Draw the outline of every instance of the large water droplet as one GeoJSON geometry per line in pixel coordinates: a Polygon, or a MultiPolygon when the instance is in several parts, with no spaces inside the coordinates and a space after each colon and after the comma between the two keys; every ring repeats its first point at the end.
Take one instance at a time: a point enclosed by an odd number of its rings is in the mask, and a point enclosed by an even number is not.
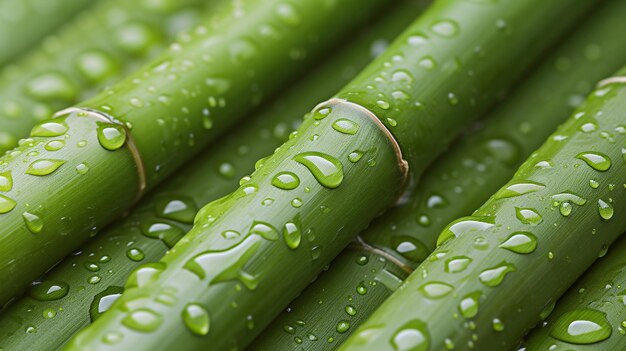
{"type": "Polygon", "coordinates": [[[8,213],[9,212],[14,209],[17,204],[14,200],[7,197],[3,195],[0,195],[0,214],[8,213]]]}
{"type": "Polygon", "coordinates": [[[155,262],[151,263],[143,264],[131,273],[126,283],[125,287],[128,288],[143,287],[156,281],[157,281],[160,275],[166,268],[166,264],[161,262],[155,262]]]}
{"type": "Polygon", "coordinates": [[[163,321],[163,317],[159,314],[149,309],[145,308],[141,308],[136,310],[129,313],[126,317],[122,319],[122,324],[132,329],[142,332],[151,332],[157,329],[161,325],[163,321]]]}
{"type": "Polygon", "coordinates": [[[42,159],[34,161],[30,164],[25,173],[36,176],[45,176],[50,174],[54,172],[63,165],[66,161],[55,159],[42,159]]]}
{"type": "Polygon", "coordinates": [[[157,215],[162,218],[169,219],[183,223],[192,224],[198,210],[198,209],[192,199],[180,197],[168,197],[166,198],[161,198],[156,201],[155,207],[157,215]]]}
{"type": "Polygon", "coordinates": [[[297,175],[291,172],[280,172],[273,177],[272,181],[272,185],[280,189],[287,190],[291,190],[296,188],[300,185],[300,180],[297,175]]]}
{"type": "Polygon", "coordinates": [[[499,191],[496,197],[497,199],[514,197],[531,193],[536,192],[544,188],[545,186],[539,183],[527,181],[527,182],[518,183],[510,185],[503,189],[499,191]]]}
{"type": "Polygon", "coordinates": [[[394,350],[395,351],[428,351],[430,348],[430,336],[427,329],[427,325],[422,321],[415,319],[404,324],[395,332],[391,338],[390,342],[394,350]]]}
{"type": "Polygon", "coordinates": [[[516,216],[519,221],[525,224],[537,225],[538,224],[543,220],[542,216],[534,209],[530,208],[520,208],[516,207],[516,216]]]}
{"type": "Polygon", "coordinates": [[[344,134],[353,135],[357,133],[359,129],[359,125],[356,123],[350,120],[346,119],[337,119],[333,124],[333,129],[340,132],[344,134]]]}
{"type": "Polygon", "coordinates": [[[53,137],[60,136],[64,134],[68,131],[68,126],[63,122],[49,121],[45,121],[36,125],[31,131],[31,137],[53,137]]]}
{"type": "Polygon", "coordinates": [[[494,226],[493,222],[493,218],[483,217],[465,217],[457,220],[447,226],[442,232],[439,237],[437,241],[437,246],[439,246],[450,239],[472,232],[486,231],[494,226]]]}
{"type": "Polygon", "coordinates": [[[7,172],[0,173],[0,191],[5,192],[12,190],[13,186],[13,182],[12,175],[11,171],[5,171],[7,172]]]}
{"type": "Polygon", "coordinates": [[[208,313],[204,307],[198,304],[191,303],[186,305],[182,313],[182,318],[185,325],[193,334],[200,335],[202,336],[207,335],[210,329],[210,318],[208,313]]]}
{"type": "Polygon", "coordinates": [[[100,144],[103,148],[107,150],[112,151],[116,150],[120,148],[125,144],[127,136],[125,130],[121,125],[108,123],[98,122],[97,136],[100,144]]]}
{"type": "Polygon", "coordinates": [[[580,159],[586,162],[589,166],[598,171],[607,171],[611,166],[611,162],[610,158],[606,155],[598,152],[584,152],[577,155],[576,158],[580,159]]]}
{"type": "Polygon", "coordinates": [[[318,152],[305,152],[294,157],[294,160],[308,168],[318,182],[324,187],[332,189],[339,187],[343,180],[343,167],[340,161],[332,156],[318,152]]]}
{"type": "Polygon", "coordinates": [[[517,232],[510,235],[499,247],[503,248],[516,253],[523,254],[528,254],[534,252],[537,246],[537,241],[536,237],[532,234],[528,232],[517,232]]]}
{"type": "Polygon", "coordinates": [[[602,219],[607,220],[611,219],[613,217],[614,211],[614,210],[611,204],[602,200],[603,199],[599,199],[598,202],[598,210],[600,215],[602,219]]]}
{"type": "Polygon", "coordinates": [[[612,332],[612,328],[608,321],[604,312],[591,309],[581,309],[567,312],[560,316],[551,328],[550,335],[555,338],[562,341],[574,344],[593,344],[609,338],[612,332]]]}
{"type": "Polygon", "coordinates": [[[302,238],[300,229],[295,223],[291,222],[287,222],[284,227],[283,232],[283,237],[285,242],[290,249],[295,249],[299,247],[302,238]]]}
{"type": "Polygon", "coordinates": [[[124,290],[124,288],[116,286],[110,286],[100,293],[95,296],[91,303],[89,311],[92,323],[109,309],[115,301],[117,301],[121,296],[124,290]]]}
{"type": "Polygon", "coordinates": [[[22,214],[22,216],[26,226],[32,234],[37,234],[41,232],[44,226],[44,224],[42,218],[38,215],[27,211],[22,214]]]}
{"type": "Polygon", "coordinates": [[[509,263],[503,262],[497,266],[487,269],[483,271],[479,274],[479,278],[480,282],[489,287],[494,287],[500,285],[504,279],[507,273],[517,271],[514,265],[509,263]]]}
{"type": "Polygon", "coordinates": [[[465,296],[459,303],[458,307],[459,311],[464,318],[473,318],[478,312],[479,306],[478,301],[481,294],[480,292],[474,292],[465,296]]]}
{"type": "Polygon", "coordinates": [[[469,265],[472,261],[472,259],[468,257],[464,256],[457,256],[450,258],[447,262],[445,267],[445,271],[449,273],[456,273],[464,271],[469,265]]]}
{"type": "Polygon", "coordinates": [[[170,248],[174,246],[184,235],[185,231],[178,227],[167,223],[151,221],[141,223],[141,229],[143,234],[149,238],[158,239],[162,241],[170,248]]]}
{"type": "Polygon", "coordinates": [[[444,297],[450,293],[454,290],[453,286],[446,283],[440,282],[431,282],[423,285],[419,288],[423,295],[430,299],[438,299],[444,297]]]}
{"type": "Polygon", "coordinates": [[[68,294],[69,290],[69,286],[67,283],[59,281],[47,281],[39,282],[35,283],[28,291],[28,295],[37,300],[42,301],[51,301],[58,300],[64,297],[68,294]]]}

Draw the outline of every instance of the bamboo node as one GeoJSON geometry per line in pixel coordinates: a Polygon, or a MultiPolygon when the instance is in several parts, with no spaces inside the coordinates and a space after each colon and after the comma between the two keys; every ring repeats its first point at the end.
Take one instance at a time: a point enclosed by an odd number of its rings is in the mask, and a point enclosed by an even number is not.
{"type": "Polygon", "coordinates": [[[597,88],[601,88],[611,84],[626,84],[626,76],[614,76],[616,77],[611,77],[600,81],[597,85],[597,88]]]}

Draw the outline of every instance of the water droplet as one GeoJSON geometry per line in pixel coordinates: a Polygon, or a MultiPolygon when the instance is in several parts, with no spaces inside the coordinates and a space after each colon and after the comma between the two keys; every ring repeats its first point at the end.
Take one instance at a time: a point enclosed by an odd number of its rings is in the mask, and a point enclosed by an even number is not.
{"type": "Polygon", "coordinates": [[[517,232],[510,235],[499,247],[503,248],[510,251],[521,254],[528,254],[534,252],[537,246],[537,241],[536,237],[532,234],[528,232],[517,232]]]}
{"type": "Polygon", "coordinates": [[[330,108],[326,107],[315,111],[313,116],[315,120],[321,120],[325,118],[330,114],[332,110],[330,108]]]}
{"type": "Polygon", "coordinates": [[[45,145],[45,149],[48,151],[57,151],[61,149],[65,146],[65,141],[61,140],[52,140],[45,145]]]}
{"type": "Polygon", "coordinates": [[[353,135],[357,133],[359,129],[359,125],[356,123],[350,120],[346,119],[338,119],[332,125],[335,130],[344,134],[353,135]]]}
{"type": "Polygon", "coordinates": [[[186,305],[182,313],[182,318],[185,325],[193,334],[200,335],[202,336],[207,335],[210,329],[210,318],[208,313],[205,308],[198,304],[191,303],[186,305]]]}
{"type": "Polygon", "coordinates": [[[142,332],[151,332],[155,330],[162,324],[163,320],[161,315],[149,309],[145,308],[141,308],[136,310],[129,313],[126,317],[122,319],[122,324],[132,329],[142,332]]]}
{"type": "Polygon", "coordinates": [[[468,257],[464,256],[457,256],[450,258],[447,262],[445,267],[445,271],[449,273],[456,273],[464,271],[469,265],[472,261],[472,259],[468,257]]]}
{"type": "Polygon", "coordinates": [[[38,282],[31,287],[28,292],[28,295],[37,300],[42,301],[51,301],[58,300],[64,297],[68,294],[69,290],[69,286],[67,283],[58,281],[49,281],[47,280],[42,282],[38,282]]]}
{"type": "Polygon", "coordinates": [[[69,129],[67,125],[62,122],[57,122],[45,121],[36,125],[31,131],[31,137],[55,137],[60,136],[66,133],[69,129]]]}
{"type": "Polygon", "coordinates": [[[151,283],[155,282],[166,267],[166,264],[161,262],[150,263],[144,264],[139,267],[132,272],[128,278],[125,287],[128,288],[143,287],[151,283]]]}
{"type": "Polygon", "coordinates": [[[4,214],[9,212],[14,209],[16,205],[15,201],[3,195],[0,195],[0,214],[4,214]]]}
{"type": "Polygon", "coordinates": [[[295,198],[291,201],[291,205],[295,208],[300,208],[303,204],[302,200],[299,198],[295,198]]]}
{"type": "Polygon", "coordinates": [[[348,331],[350,327],[350,322],[346,320],[342,320],[338,322],[336,326],[336,330],[338,333],[342,333],[342,334],[348,331]]]}
{"type": "Polygon", "coordinates": [[[607,220],[611,219],[613,216],[614,212],[613,208],[610,203],[606,202],[599,198],[598,203],[598,210],[600,215],[602,219],[607,220]]]}
{"type": "Polygon", "coordinates": [[[604,154],[597,152],[584,152],[577,155],[576,158],[580,159],[586,162],[589,166],[598,171],[607,171],[611,166],[611,161],[609,157],[604,154]]]}
{"type": "Polygon", "coordinates": [[[81,175],[88,173],[89,169],[89,167],[84,163],[79,163],[75,168],[77,173],[81,175]]]}
{"type": "Polygon", "coordinates": [[[47,308],[43,310],[42,313],[43,318],[48,319],[54,318],[55,317],[57,313],[56,310],[55,310],[51,308],[47,308]]]}
{"type": "Polygon", "coordinates": [[[597,125],[595,123],[589,122],[584,124],[580,127],[580,130],[586,133],[589,133],[594,131],[597,129],[597,125]]]}
{"type": "Polygon", "coordinates": [[[562,341],[574,344],[591,344],[599,342],[608,338],[612,332],[612,328],[609,323],[604,312],[590,309],[580,309],[567,312],[560,316],[552,326],[550,333],[551,336],[562,341]]]}
{"type": "Polygon", "coordinates": [[[78,90],[74,83],[66,76],[56,72],[40,74],[27,83],[26,90],[27,94],[39,100],[50,101],[62,101],[67,102],[74,101],[78,94],[78,90]]]}
{"type": "Polygon", "coordinates": [[[450,92],[447,97],[450,104],[453,105],[453,106],[458,104],[459,100],[457,96],[454,93],[450,92]]]}
{"type": "Polygon", "coordinates": [[[141,229],[143,234],[147,237],[160,240],[164,242],[169,248],[173,247],[184,235],[185,231],[180,228],[167,223],[158,222],[154,221],[150,221],[141,223],[141,229]]]}
{"type": "Polygon", "coordinates": [[[366,287],[364,282],[360,282],[357,286],[356,290],[359,295],[365,295],[367,292],[367,287],[366,287]]]}
{"type": "Polygon", "coordinates": [[[516,216],[519,221],[525,224],[537,225],[538,224],[543,220],[542,216],[534,209],[530,208],[520,208],[516,207],[516,216]]]}
{"type": "Polygon", "coordinates": [[[459,303],[458,307],[459,311],[464,318],[473,318],[478,312],[479,306],[478,301],[481,294],[480,292],[474,292],[465,296],[459,303]]]}
{"type": "Polygon", "coordinates": [[[382,100],[378,100],[377,102],[376,100],[376,105],[380,108],[384,110],[388,110],[390,108],[390,104],[386,101],[382,100]]]}
{"type": "Polygon", "coordinates": [[[355,307],[351,305],[347,305],[345,308],[345,312],[350,316],[355,316],[357,312],[357,311],[355,307]]]}
{"type": "Polygon", "coordinates": [[[122,287],[114,286],[110,286],[100,293],[95,296],[91,303],[89,311],[92,323],[109,309],[113,304],[116,301],[120,298],[124,290],[122,287]]]}
{"type": "Polygon", "coordinates": [[[441,282],[430,282],[432,283],[427,283],[423,285],[419,288],[423,295],[430,299],[438,299],[444,297],[450,293],[455,289],[451,285],[441,282]]]}
{"type": "Polygon", "coordinates": [[[127,138],[126,133],[124,129],[121,125],[108,123],[98,122],[97,136],[100,144],[103,148],[107,150],[112,151],[116,150],[122,147],[125,143],[127,138]]]}
{"type": "Polygon", "coordinates": [[[496,318],[495,317],[492,321],[492,327],[494,331],[499,332],[504,330],[504,324],[500,319],[496,318]]]}
{"type": "Polygon", "coordinates": [[[313,175],[318,182],[324,187],[332,189],[339,187],[343,180],[343,167],[340,161],[332,156],[318,152],[305,152],[294,157],[294,160],[305,166],[313,175]]]}
{"type": "Polygon", "coordinates": [[[283,232],[283,238],[285,242],[290,249],[297,249],[299,246],[302,238],[300,230],[296,224],[292,222],[287,222],[284,227],[283,232]]]}
{"type": "Polygon", "coordinates": [[[439,246],[450,239],[472,232],[486,231],[494,226],[493,222],[493,218],[483,217],[465,217],[457,220],[448,225],[442,232],[439,237],[437,241],[437,246],[439,246]]]}
{"type": "Polygon", "coordinates": [[[518,183],[510,185],[503,189],[499,191],[496,197],[498,199],[514,197],[523,195],[539,191],[545,187],[544,185],[539,183],[534,182],[530,182],[526,182],[518,183]]]}
{"type": "Polygon", "coordinates": [[[459,30],[458,24],[452,20],[441,20],[436,22],[431,25],[431,29],[434,33],[439,35],[443,37],[452,37],[458,34],[459,30]]]}
{"type": "Polygon", "coordinates": [[[34,161],[30,164],[25,173],[36,176],[45,176],[50,174],[54,172],[65,163],[65,161],[56,159],[42,159],[34,161]]]}
{"type": "Polygon", "coordinates": [[[44,226],[43,220],[42,219],[39,215],[25,211],[22,215],[24,221],[26,226],[32,234],[37,234],[41,232],[44,226]]]}
{"type": "Polygon", "coordinates": [[[192,224],[198,210],[198,209],[193,200],[189,198],[177,196],[178,197],[167,197],[156,200],[155,207],[157,216],[161,218],[173,220],[181,223],[192,224]]]}
{"type": "Polygon", "coordinates": [[[413,262],[420,262],[424,260],[429,255],[430,251],[425,245],[414,237],[406,236],[393,236],[391,239],[391,247],[403,257],[413,262]]]}
{"type": "Polygon", "coordinates": [[[415,319],[404,324],[395,332],[391,338],[390,342],[394,350],[395,351],[428,351],[430,348],[430,337],[425,323],[419,320],[415,319]]]}
{"type": "Polygon", "coordinates": [[[103,81],[117,73],[119,68],[117,64],[109,54],[100,50],[90,50],[79,55],[77,59],[77,67],[82,76],[91,82],[97,83],[103,81]]]}
{"type": "Polygon", "coordinates": [[[479,274],[479,280],[485,285],[491,287],[499,286],[504,279],[507,273],[516,271],[516,268],[511,264],[504,262],[499,265],[495,267],[487,269],[483,271],[479,274]]]}
{"type": "Polygon", "coordinates": [[[348,155],[348,160],[353,163],[355,163],[359,161],[363,156],[364,155],[363,152],[359,151],[354,151],[348,155]]]}
{"type": "Polygon", "coordinates": [[[11,191],[13,187],[13,183],[11,171],[5,171],[7,172],[0,173],[0,191],[5,192],[11,191]]]}
{"type": "Polygon", "coordinates": [[[418,65],[421,67],[426,69],[427,70],[431,70],[437,67],[436,62],[431,56],[425,56],[418,61],[418,65]]]}
{"type": "Polygon", "coordinates": [[[137,248],[131,248],[127,250],[126,254],[129,259],[133,261],[138,262],[144,259],[145,257],[145,255],[143,251],[137,248]]]}
{"type": "Polygon", "coordinates": [[[287,190],[291,190],[296,188],[300,185],[300,180],[297,175],[291,172],[279,172],[272,180],[272,185],[280,189],[287,190]]]}

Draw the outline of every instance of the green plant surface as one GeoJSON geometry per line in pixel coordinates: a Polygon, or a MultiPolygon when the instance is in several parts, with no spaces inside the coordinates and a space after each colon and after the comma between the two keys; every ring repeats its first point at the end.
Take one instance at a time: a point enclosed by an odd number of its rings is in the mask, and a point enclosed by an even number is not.
{"type": "MultiPolygon", "coordinates": [[[[17,146],[18,140],[27,136],[35,124],[51,117],[54,112],[94,96],[105,87],[121,79],[138,68],[164,49],[180,32],[191,27],[198,22],[202,12],[212,7],[217,1],[190,0],[178,1],[149,1],[103,0],[66,23],[59,31],[47,36],[42,44],[33,48],[18,61],[0,72],[0,154],[17,146]]],[[[3,1],[18,6],[26,1],[3,1]]]]}
{"type": "Polygon", "coordinates": [[[622,149],[626,133],[623,117],[626,92],[622,70],[615,78],[603,80],[582,106],[519,168],[512,179],[469,217],[463,217],[452,222],[439,235],[437,248],[404,283],[351,337],[339,350],[352,350],[472,348],[484,350],[513,348],[527,330],[540,320],[556,300],[593,262],[601,251],[626,229],[626,224],[619,220],[625,213],[623,175],[626,170],[622,149]]]}
{"type": "Polygon", "coordinates": [[[127,291],[100,319],[77,335],[68,345],[67,350],[126,348],[165,349],[175,346],[196,350],[210,344],[215,349],[243,348],[330,262],[371,219],[382,212],[401,192],[406,174],[404,155],[416,174],[420,173],[454,135],[493,103],[497,95],[516,80],[525,68],[590,5],[591,1],[578,1],[574,7],[571,1],[542,2],[542,11],[536,11],[539,2],[527,0],[492,3],[460,1],[439,1],[434,4],[399,36],[383,54],[332,100],[318,105],[291,138],[271,156],[257,163],[257,171],[233,193],[204,207],[198,214],[192,230],[154,267],[140,268],[137,272],[150,272],[150,278],[137,284],[131,280],[127,291]],[[427,63],[421,65],[409,64],[431,53],[439,69],[427,63]],[[497,32],[497,21],[504,18],[513,30],[497,32]],[[487,55],[467,54],[469,45],[481,47],[487,55]],[[423,81],[434,81],[438,84],[417,84],[423,81]],[[449,62],[441,57],[457,58],[449,62]],[[436,123],[440,128],[427,128],[436,123]]]}
{"type": "Polygon", "coordinates": [[[77,107],[59,112],[56,118],[42,122],[34,127],[29,138],[22,140],[17,147],[0,159],[0,173],[11,178],[11,185],[0,196],[0,304],[19,295],[27,285],[107,224],[123,215],[143,194],[188,161],[194,162],[194,156],[229,127],[244,127],[247,121],[238,122],[268,97],[277,92],[316,61],[326,57],[343,38],[386,4],[384,0],[369,1],[347,0],[320,3],[316,0],[233,0],[222,3],[194,29],[184,34],[164,53],[132,75],[77,107]]]}
{"type": "Polygon", "coordinates": [[[6,65],[37,44],[51,32],[56,30],[73,17],[93,4],[97,0],[23,0],[19,1],[11,0],[1,0],[0,5],[0,67],[6,65]]]}
{"type": "Polygon", "coordinates": [[[619,69],[626,60],[626,42],[614,33],[626,30],[626,22],[622,19],[626,10],[626,1],[612,0],[601,6],[588,18],[563,42],[550,52],[524,82],[517,87],[508,98],[463,135],[450,150],[431,165],[420,179],[416,179],[400,202],[390,209],[359,235],[359,240],[350,245],[331,265],[329,270],[325,272],[296,299],[290,303],[286,309],[250,346],[248,350],[330,350],[339,346],[400,284],[435,248],[437,237],[447,224],[457,218],[469,215],[510,179],[521,164],[572,111],[591,90],[595,82],[619,69]]]}

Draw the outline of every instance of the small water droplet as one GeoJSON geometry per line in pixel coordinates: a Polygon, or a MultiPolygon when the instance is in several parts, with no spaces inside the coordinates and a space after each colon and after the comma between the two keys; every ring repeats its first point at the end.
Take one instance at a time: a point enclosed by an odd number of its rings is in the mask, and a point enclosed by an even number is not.
{"type": "Polygon", "coordinates": [[[469,265],[472,261],[472,259],[468,257],[464,256],[457,256],[450,258],[447,262],[445,267],[445,271],[449,273],[456,273],[464,271],[469,265]]]}
{"type": "Polygon", "coordinates": [[[51,301],[58,300],[64,297],[68,294],[69,290],[69,286],[67,283],[58,281],[49,281],[47,280],[42,282],[38,282],[31,287],[28,292],[28,295],[37,300],[42,301],[51,301]]]}
{"type": "Polygon", "coordinates": [[[452,37],[458,34],[459,30],[458,24],[452,20],[441,20],[436,22],[431,25],[431,29],[434,33],[439,35],[443,37],[452,37]]]}
{"type": "Polygon", "coordinates": [[[357,133],[359,129],[359,125],[356,123],[350,120],[346,119],[338,119],[333,123],[332,127],[337,131],[344,134],[353,135],[357,133]]]}
{"type": "Polygon", "coordinates": [[[494,226],[493,222],[493,218],[483,217],[465,217],[457,220],[448,225],[442,232],[439,237],[437,241],[437,246],[441,246],[445,242],[455,237],[469,233],[474,232],[486,231],[494,226]]]}
{"type": "Polygon", "coordinates": [[[538,224],[543,220],[542,216],[534,209],[530,208],[520,208],[516,207],[516,216],[519,221],[525,224],[537,225],[538,224]]]}
{"type": "Polygon", "coordinates": [[[141,308],[136,310],[129,313],[126,317],[122,319],[122,324],[132,329],[142,332],[151,332],[157,329],[161,325],[163,321],[163,317],[159,314],[149,309],[145,308],[141,308]]]}
{"type": "Polygon", "coordinates": [[[144,259],[145,257],[145,255],[143,251],[137,248],[131,248],[127,250],[126,254],[129,259],[133,261],[138,262],[144,259]]]}
{"type": "Polygon", "coordinates": [[[44,226],[43,220],[42,219],[39,215],[29,212],[25,211],[22,215],[24,221],[26,226],[32,234],[37,234],[41,232],[44,226]]]}
{"type": "Polygon", "coordinates": [[[336,326],[336,331],[339,333],[345,333],[349,330],[350,326],[350,322],[346,320],[342,320],[338,322],[336,326]]]}
{"type": "Polygon", "coordinates": [[[444,297],[450,293],[455,289],[451,285],[441,282],[432,282],[422,285],[419,289],[423,295],[430,299],[438,299],[444,297]]]}
{"type": "Polygon", "coordinates": [[[479,278],[480,282],[489,287],[494,287],[500,285],[508,273],[517,271],[514,265],[509,263],[503,262],[497,266],[487,269],[483,271],[479,274],[479,278]]]}
{"type": "Polygon", "coordinates": [[[92,323],[108,310],[113,304],[116,301],[120,298],[124,290],[122,287],[114,286],[109,286],[108,288],[96,295],[92,301],[89,311],[92,323]]]}
{"type": "Polygon", "coordinates": [[[480,292],[474,292],[465,296],[459,303],[458,307],[459,311],[464,318],[473,318],[478,312],[479,306],[478,301],[481,294],[480,292]]]}

